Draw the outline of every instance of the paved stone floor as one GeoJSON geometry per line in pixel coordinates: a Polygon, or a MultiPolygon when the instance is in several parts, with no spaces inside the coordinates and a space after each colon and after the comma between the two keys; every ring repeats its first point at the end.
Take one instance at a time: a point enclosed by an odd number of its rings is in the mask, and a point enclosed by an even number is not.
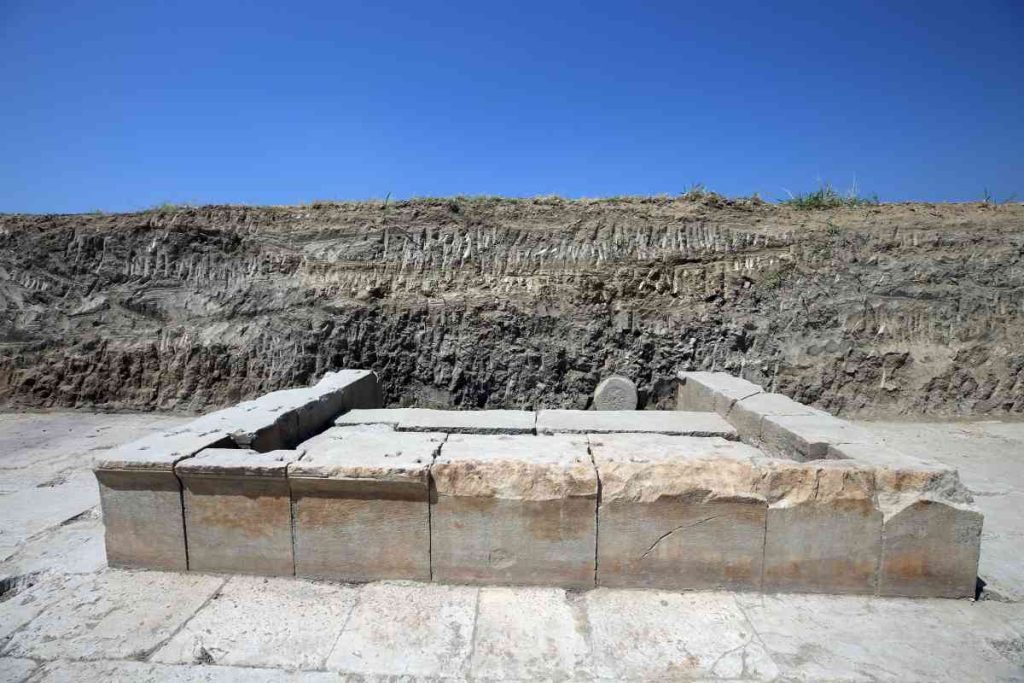
{"type": "Polygon", "coordinates": [[[605,590],[582,592],[532,588],[484,588],[391,582],[354,586],[300,580],[108,570],[105,566],[96,486],[88,470],[97,449],[185,421],[185,417],[56,413],[0,416],[0,681],[300,681],[461,679],[484,680],[878,680],[963,681],[1024,680],[1024,491],[1024,423],[872,424],[897,447],[956,465],[986,515],[981,574],[987,586],[981,601],[881,599],[831,596],[605,590]]]}

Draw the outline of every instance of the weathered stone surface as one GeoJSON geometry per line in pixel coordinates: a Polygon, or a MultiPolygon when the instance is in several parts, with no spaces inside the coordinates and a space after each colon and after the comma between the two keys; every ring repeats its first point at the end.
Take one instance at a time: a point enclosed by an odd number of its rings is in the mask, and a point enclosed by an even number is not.
{"type": "Polygon", "coordinates": [[[435,579],[446,582],[539,584],[584,587],[594,586],[595,520],[598,480],[583,438],[566,436],[481,436],[451,435],[431,469],[436,495],[431,517],[433,570],[435,579]]]}
{"type": "MultiPolygon", "coordinates": [[[[42,585],[13,599],[38,600],[42,607],[33,619],[13,635],[3,651],[5,655],[49,660],[61,658],[89,659],[100,658],[144,658],[178,630],[224,584],[225,578],[197,574],[161,572],[129,572],[107,570],[95,575],[52,578],[53,586],[42,585]],[[39,595],[40,589],[45,589],[46,597],[39,595]]],[[[5,608],[10,601],[0,603],[5,608]]]]}
{"type": "Polygon", "coordinates": [[[775,415],[765,416],[761,422],[761,434],[760,445],[771,454],[803,461],[827,458],[829,444],[872,443],[875,439],[868,431],[851,423],[827,414],[800,414],[798,415],[775,415]]]}
{"type": "Polygon", "coordinates": [[[585,635],[587,625],[581,604],[574,610],[563,590],[546,588],[486,588],[481,588],[473,651],[470,666],[469,680],[529,681],[543,680],[548,681],[586,680],[592,677],[592,658],[585,635]]]}
{"type": "Polygon", "coordinates": [[[604,586],[698,589],[710,588],[755,589],[760,587],[764,546],[766,500],[757,490],[760,476],[753,463],[760,453],[750,446],[717,438],[675,437],[640,434],[616,434],[591,437],[591,449],[602,485],[598,527],[597,583],[604,586]]]}
{"type": "Polygon", "coordinates": [[[735,401],[725,415],[727,420],[738,432],[741,437],[751,443],[760,443],[762,436],[762,419],[767,416],[828,415],[822,411],[804,405],[781,394],[767,393],[760,393],[735,401]]]}
{"type": "Polygon", "coordinates": [[[326,663],[326,668],[360,676],[415,676],[417,680],[426,679],[461,680],[466,672],[471,651],[479,589],[474,587],[413,583],[372,583],[361,588],[358,602],[326,663]]]}
{"type": "Polygon", "coordinates": [[[536,414],[532,411],[504,410],[456,411],[411,408],[405,410],[405,415],[396,428],[401,431],[419,431],[470,434],[532,434],[535,428],[536,414]]]}
{"type": "Polygon", "coordinates": [[[175,463],[192,456],[202,449],[230,443],[227,431],[214,429],[200,430],[186,426],[146,437],[106,453],[100,457],[94,471],[98,482],[104,521],[107,561],[111,566],[185,570],[187,565],[181,486],[173,471],[175,463]]]}
{"type": "Polygon", "coordinates": [[[767,459],[757,463],[763,474],[758,490],[768,501],[764,564],[763,591],[780,591],[840,593],[874,593],[877,585],[877,568],[880,561],[882,514],[874,505],[875,487],[873,472],[851,461],[829,460],[801,463],[767,459]]]}
{"type": "Polygon", "coordinates": [[[572,433],[607,433],[628,432],[699,436],[719,436],[727,438],[736,438],[736,431],[720,416],[714,413],[675,411],[625,411],[541,410],[537,418],[537,430],[539,434],[572,433]]]}
{"type": "Polygon", "coordinates": [[[429,468],[447,435],[440,433],[405,433],[370,427],[337,427],[303,444],[307,451],[302,459],[289,465],[289,482],[293,504],[295,567],[296,575],[355,581],[382,579],[430,579],[429,468]]]}
{"type": "Polygon", "coordinates": [[[289,486],[286,477],[287,465],[301,455],[301,451],[273,451],[265,453],[239,449],[210,449],[176,465],[175,470],[184,487],[184,506],[189,565],[191,570],[272,575],[293,575],[294,569],[289,486]]]}
{"type": "Polygon", "coordinates": [[[883,514],[882,555],[879,579],[879,594],[918,597],[973,597],[976,588],[983,516],[973,505],[971,495],[960,481],[956,470],[950,467],[917,459],[879,443],[875,444],[846,444],[829,447],[830,456],[853,459],[857,462],[874,468],[878,505],[883,514]]]}
{"type": "Polygon", "coordinates": [[[214,599],[201,608],[170,640],[153,654],[149,661],[165,663],[198,663],[252,667],[280,667],[290,669],[320,669],[336,643],[359,593],[354,587],[316,582],[297,581],[292,579],[237,576],[229,579],[214,599]]]}
{"type": "Polygon", "coordinates": [[[292,448],[320,431],[345,410],[356,408],[379,408],[381,404],[380,388],[375,374],[367,370],[348,369],[326,373],[315,386],[276,391],[202,417],[196,421],[204,427],[229,431],[236,445],[262,452],[292,448]]]}
{"type": "Polygon", "coordinates": [[[364,425],[380,424],[389,425],[394,429],[406,416],[409,409],[398,408],[392,409],[379,408],[375,409],[354,409],[346,412],[335,419],[334,424],[338,426],[364,425]]]}
{"type": "Polygon", "coordinates": [[[589,620],[593,652],[593,674],[596,679],[610,681],[646,681],[715,680],[774,681],[778,673],[776,666],[736,603],[734,595],[723,592],[684,593],[653,590],[635,591],[598,588],[578,598],[589,620]]]}
{"type": "Polygon", "coordinates": [[[0,679],[9,683],[21,683],[28,680],[32,674],[39,666],[34,660],[19,658],[0,657],[0,679]]]}
{"type": "Polygon", "coordinates": [[[593,402],[594,410],[601,411],[609,410],[620,411],[627,411],[636,410],[638,399],[636,386],[630,379],[620,376],[611,376],[599,383],[594,393],[593,402]]]}
{"type": "Polygon", "coordinates": [[[678,383],[676,410],[689,411],[710,411],[725,415],[734,402],[762,392],[762,387],[724,372],[680,372],[677,377],[678,383]]]}

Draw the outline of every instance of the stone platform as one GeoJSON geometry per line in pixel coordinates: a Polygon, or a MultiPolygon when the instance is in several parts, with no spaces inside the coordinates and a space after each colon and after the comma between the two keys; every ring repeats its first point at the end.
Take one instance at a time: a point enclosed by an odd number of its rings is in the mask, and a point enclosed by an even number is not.
{"type": "Polygon", "coordinates": [[[953,469],[890,450],[868,431],[731,376],[714,373],[681,373],[678,411],[449,411],[381,408],[376,376],[348,369],[328,376],[314,387],[273,393],[116,450],[96,467],[107,528],[107,554],[111,565],[270,575],[294,575],[348,581],[404,579],[450,583],[698,589],[963,597],[974,596],[982,519],[953,469]]]}

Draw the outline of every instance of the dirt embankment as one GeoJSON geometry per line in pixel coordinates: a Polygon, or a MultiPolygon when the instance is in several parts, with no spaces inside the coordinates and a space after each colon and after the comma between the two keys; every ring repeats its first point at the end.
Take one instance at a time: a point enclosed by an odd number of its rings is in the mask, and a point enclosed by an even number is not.
{"type": "Polygon", "coordinates": [[[453,199],[256,208],[209,207],[116,215],[0,216],[0,401],[7,406],[201,410],[310,380],[327,369],[370,366],[382,373],[390,403],[471,407],[585,406],[596,383],[614,371],[636,379],[647,407],[669,404],[675,370],[722,368],[842,415],[1024,415],[1024,205],[886,205],[812,211],[711,197],[702,200],[647,198],[572,201],[556,199],[453,199]]]}

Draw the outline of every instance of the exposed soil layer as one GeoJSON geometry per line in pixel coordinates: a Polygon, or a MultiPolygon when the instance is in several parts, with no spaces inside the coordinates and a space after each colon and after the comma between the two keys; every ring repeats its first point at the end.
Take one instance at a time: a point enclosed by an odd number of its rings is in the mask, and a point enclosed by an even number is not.
{"type": "Polygon", "coordinates": [[[113,215],[0,216],[0,402],[9,407],[201,410],[313,380],[327,370],[365,366],[381,372],[389,404],[478,408],[586,407],[599,380],[615,372],[637,381],[642,407],[667,407],[672,401],[674,373],[681,369],[724,369],[840,415],[1024,415],[1024,204],[895,204],[812,211],[714,197],[698,198],[416,200],[254,208],[217,206],[113,215]]]}

